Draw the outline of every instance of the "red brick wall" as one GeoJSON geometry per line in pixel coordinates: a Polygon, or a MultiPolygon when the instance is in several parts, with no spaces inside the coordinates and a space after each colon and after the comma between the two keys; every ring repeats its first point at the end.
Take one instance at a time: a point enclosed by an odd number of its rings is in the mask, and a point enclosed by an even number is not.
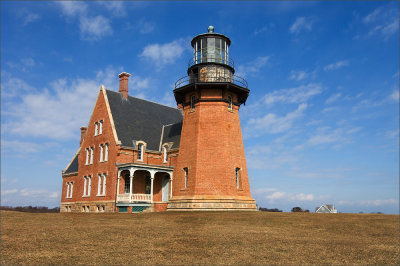
{"type": "MultiPolygon", "coordinates": [[[[228,111],[228,103],[222,102],[200,102],[195,105],[195,110],[190,110],[190,106],[184,106],[184,116],[179,155],[177,165],[174,172],[173,195],[178,196],[209,195],[244,196],[251,197],[249,185],[241,131],[239,116],[239,108],[234,105],[232,111],[228,111]],[[237,190],[235,171],[236,166],[241,168],[241,187],[237,190]],[[188,184],[187,189],[184,189],[184,167],[189,167],[188,184]]],[[[222,90],[201,90],[201,98],[222,98],[222,90]]],[[[234,103],[238,97],[235,93],[226,93],[226,99],[229,94],[233,96],[234,103]]],[[[188,93],[185,98],[188,103],[191,94],[188,93]]]]}

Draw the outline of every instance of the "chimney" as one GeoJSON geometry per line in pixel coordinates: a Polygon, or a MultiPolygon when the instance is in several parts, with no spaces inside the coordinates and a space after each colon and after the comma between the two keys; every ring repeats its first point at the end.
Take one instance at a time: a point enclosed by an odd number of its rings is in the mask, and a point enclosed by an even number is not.
{"type": "Polygon", "coordinates": [[[87,127],[83,127],[79,128],[81,129],[81,136],[80,145],[81,145],[86,135],[87,131],[87,127]]]}
{"type": "Polygon", "coordinates": [[[128,80],[130,76],[130,74],[125,72],[123,72],[118,75],[119,79],[120,77],[119,88],[119,92],[121,92],[125,100],[126,99],[128,98],[128,80]]]}

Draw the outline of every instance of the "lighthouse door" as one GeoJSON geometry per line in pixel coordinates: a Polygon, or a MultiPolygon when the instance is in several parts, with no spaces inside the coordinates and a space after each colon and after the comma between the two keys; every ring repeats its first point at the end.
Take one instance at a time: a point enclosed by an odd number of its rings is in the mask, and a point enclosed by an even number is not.
{"type": "Polygon", "coordinates": [[[168,201],[169,197],[169,176],[164,176],[162,180],[162,201],[168,201]]]}

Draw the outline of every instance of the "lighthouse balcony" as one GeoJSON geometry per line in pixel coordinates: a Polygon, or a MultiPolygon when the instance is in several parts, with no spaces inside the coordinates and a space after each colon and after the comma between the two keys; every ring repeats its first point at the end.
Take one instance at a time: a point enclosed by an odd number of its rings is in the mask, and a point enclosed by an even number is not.
{"type": "MultiPolygon", "coordinates": [[[[205,71],[197,73],[191,73],[187,76],[182,77],[175,82],[175,90],[179,89],[191,84],[204,83],[231,83],[238,86],[243,88],[248,89],[247,81],[243,78],[239,76],[235,75],[230,72],[222,71],[218,71],[221,69],[216,69],[216,71],[205,71]]],[[[208,66],[206,70],[210,70],[208,66]]]]}

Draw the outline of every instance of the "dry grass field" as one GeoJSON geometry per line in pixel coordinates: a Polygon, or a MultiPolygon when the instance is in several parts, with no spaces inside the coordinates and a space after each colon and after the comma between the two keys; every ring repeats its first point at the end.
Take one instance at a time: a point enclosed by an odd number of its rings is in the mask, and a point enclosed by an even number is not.
{"type": "Polygon", "coordinates": [[[328,264],[343,265],[399,265],[399,215],[363,214],[272,213],[258,212],[213,212],[175,213],[115,214],[47,213],[37,214],[8,211],[1,211],[1,265],[38,265],[124,265],[128,264],[151,265],[190,265],[195,264],[218,265],[324,265],[328,264]]]}

